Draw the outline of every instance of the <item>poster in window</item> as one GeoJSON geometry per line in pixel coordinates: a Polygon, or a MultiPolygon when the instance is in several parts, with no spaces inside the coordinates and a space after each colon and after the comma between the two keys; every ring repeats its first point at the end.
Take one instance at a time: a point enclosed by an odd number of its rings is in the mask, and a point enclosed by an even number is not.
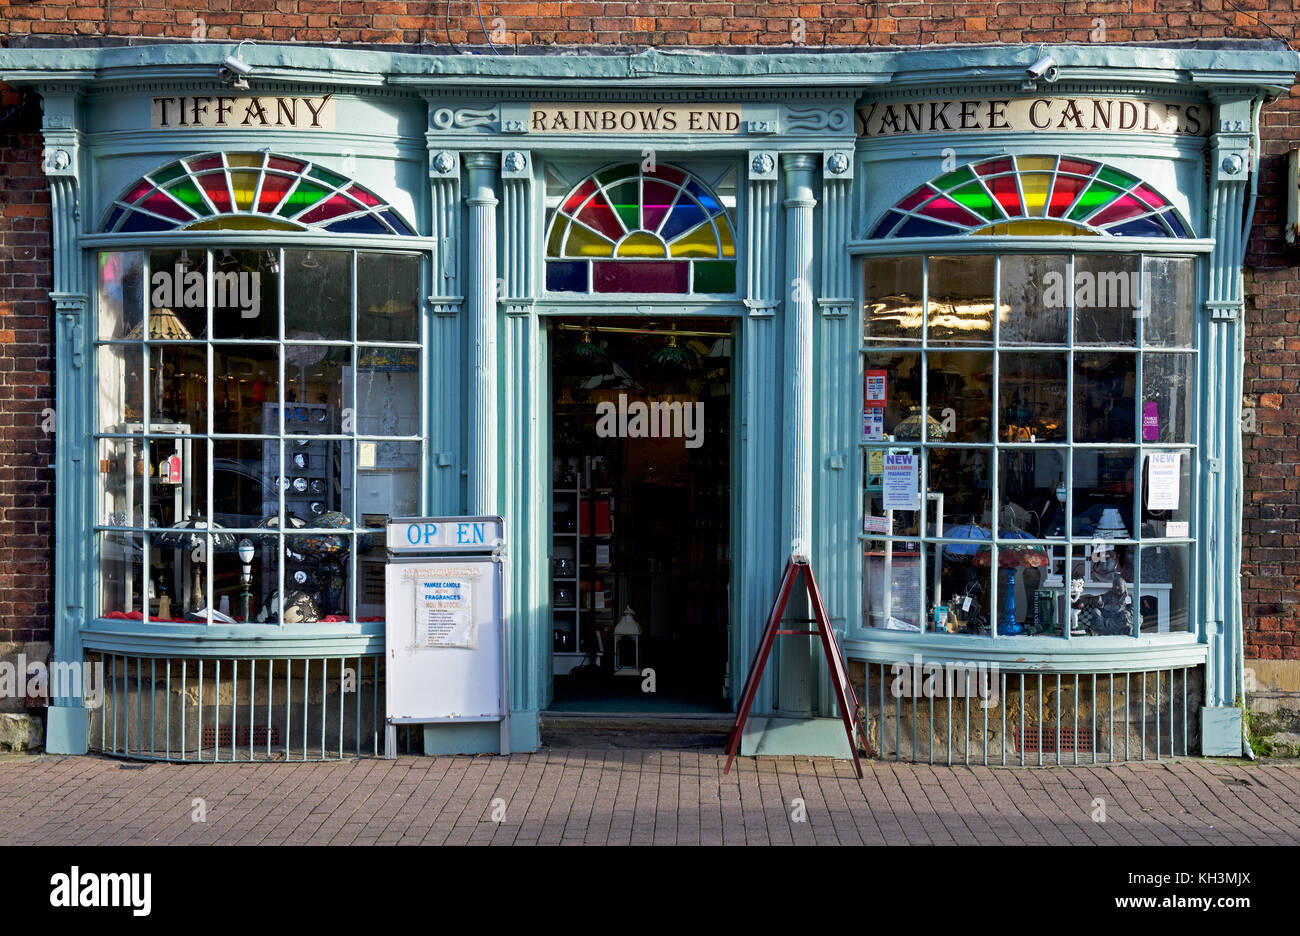
{"type": "Polygon", "coordinates": [[[463,574],[464,570],[448,570],[439,571],[428,577],[422,577],[414,580],[416,644],[421,647],[474,649],[476,645],[476,628],[472,605],[473,575],[463,574]]]}
{"type": "Polygon", "coordinates": [[[897,453],[889,453],[884,455],[883,492],[883,506],[885,510],[919,510],[918,483],[918,466],[916,452],[897,453]]]}

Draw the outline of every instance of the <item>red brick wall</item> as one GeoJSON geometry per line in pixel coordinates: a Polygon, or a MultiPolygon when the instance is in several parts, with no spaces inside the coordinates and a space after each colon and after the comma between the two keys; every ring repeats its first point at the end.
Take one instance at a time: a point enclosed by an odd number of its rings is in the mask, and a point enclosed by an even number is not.
{"type": "MultiPolygon", "coordinates": [[[[465,2],[409,2],[317,0],[46,0],[10,5],[0,26],[0,41],[16,44],[32,36],[159,37],[474,47],[488,53],[485,31],[506,48],[568,45],[716,47],[727,46],[916,46],[940,43],[1143,42],[1198,38],[1283,38],[1295,48],[1300,17],[1291,0],[1149,0],[933,3],[923,0],[848,3],[686,2],[465,2]]],[[[1249,254],[1246,404],[1255,406],[1257,432],[1246,439],[1247,481],[1244,536],[1244,591],[1248,657],[1300,660],[1300,317],[1300,251],[1284,246],[1285,151],[1300,144],[1300,94],[1266,108],[1260,198],[1249,254]]],[[[11,383],[10,368],[49,370],[49,302],[38,297],[48,283],[48,224],[36,173],[36,139],[8,136],[0,124],[4,171],[37,189],[3,186],[0,232],[6,253],[17,238],[37,236],[32,260],[18,259],[0,275],[0,365],[7,369],[0,390],[0,425],[5,427],[0,483],[0,633],[46,629],[49,594],[46,532],[50,527],[48,440],[27,434],[49,393],[48,383],[11,383]]]]}
{"type": "Polygon", "coordinates": [[[19,95],[7,90],[0,92],[0,125],[0,641],[51,640],[53,605],[53,471],[48,468],[54,457],[53,435],[41,427],[52,425],[54,340],[52,306],[47,292],[52,288],[50,198],[40,166],[41,141],[32,107],[23,107],[19,95]]]}

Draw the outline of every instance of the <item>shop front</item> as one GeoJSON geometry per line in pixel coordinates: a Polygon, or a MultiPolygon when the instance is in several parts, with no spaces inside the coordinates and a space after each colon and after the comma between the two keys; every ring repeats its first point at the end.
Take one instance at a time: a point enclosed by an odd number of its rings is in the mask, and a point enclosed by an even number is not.
{"type": "MultiPolygon", "coordinates": [[[[0,53],[0,79],[41,94],[54,223],[58,390],[55,661],[103,663],[103,704],[57,699],[48,716],[48,750],[185,760],[340,757],[378,752],[382,735],[385,629],[383,526],[393,517],[474,515],[504,518],[511,749],[538,749],[548,712],[663,713],[733,711],[787,556],[807,553],[861,690],[875,754],[1000,762],[1240,753],[1242,253],[1254,206],[1260,107],[1290,87],[1300,58],[1266,42],[1233,46],[981,48],[809,55],[443,56],[243,45],[248,77],[217,70],[230,47],[200,44],[0,53]]],[[[818,646],[786,636],[760,690],[747,751],[846,754],[818,646]]],[[[418,738],[427,753],[497,750],[495,727],[440,723],[418,738]]]]}

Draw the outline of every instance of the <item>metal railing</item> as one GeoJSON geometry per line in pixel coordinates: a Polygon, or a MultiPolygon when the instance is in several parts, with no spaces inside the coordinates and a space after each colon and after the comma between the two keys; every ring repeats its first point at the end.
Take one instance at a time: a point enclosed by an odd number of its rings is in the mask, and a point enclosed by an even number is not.
{"type": "Polygon", "coordinates": [[[904,681],[896,664],[869,662],[865,664],[864,718],[873,753],[877,758],[931,763],[1033,766],[1111,763],[1185,756],[1199,746],[1198,713],[1202,697],[1202,675],[1198,666],[1132,672],[1080,673],[1045,671],[986,671],[972,679],[968,665],[931,661],[939,670],[927,692],[926,679],[904,681]]]}
{"type": "Polygon", "coordinates": [[[103,665],[102,704],[91,710],[90,747],[100,753],[133,759],[187,762],[317,761],[382,755],[384,709],[381,656],[256,659],[217,659],[89,653],[88,660],[103,665]]]}

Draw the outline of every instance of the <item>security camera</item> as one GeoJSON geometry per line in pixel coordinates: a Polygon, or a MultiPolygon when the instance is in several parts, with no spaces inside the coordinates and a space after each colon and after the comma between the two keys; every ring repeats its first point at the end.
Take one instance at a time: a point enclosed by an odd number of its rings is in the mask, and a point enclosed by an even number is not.
{"type": "Polygon", "coordinates": [[[1026,69],[1027,76],[1032,79],[1044,79],[1050,82],[1056,79],[1058,71],[1056,64],[1051,56],[1043,56],[1026,69]]]}
{"type": "MultiPolygon", "coordinates": [[[[228,73],[232,72],[241,76],[246,76],[253,71],[253,67],[232,55],[225,58],[223,67],[228,71],[228,73]]],[[[1050,65],[1050,58],[1047,60],[1050,65]]]]}

